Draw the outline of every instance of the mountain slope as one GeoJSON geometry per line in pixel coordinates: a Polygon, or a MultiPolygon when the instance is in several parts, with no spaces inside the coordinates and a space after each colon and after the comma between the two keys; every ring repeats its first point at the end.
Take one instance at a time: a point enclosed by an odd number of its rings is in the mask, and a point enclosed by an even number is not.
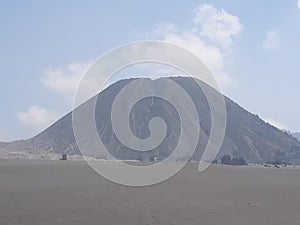
{"type": "MultiPolygon", "coordinates": [[[[129,79],[116,82],[98,95],[93,98],[98,97],[96,109],[96,119],[97,129],[102,141],[108,150],[119,159],[136,159],[149,160],[150,158],[157,157],[162,160],[170,154],[178,142],[180,133],[180,120],[177,111],[168,103],[162,99],[154,98],[148,98],[139,102],[132,110],[130,118],[130,123],[133,133],[140,138],[146,138],[149,134],[148,125],[151,118],[158,116],[164,119],[167,125],[167,139],[162,142],[157,148],[146,153],[137,152],[122,145],[116,137],[113,131],[110,119],[110,112],[114,99],[121,89],[134,79],[129,79]]],[[[287,161],[300,162],[300,144],[296,139],[265,122],[257,116],[250,113],[225,96],[227,112],[227,122],[226,135],[220,152],[218,158],[225,154],[229,154],[238,157],[243,157],[250,162],[263,162],[277,159],[287,161]]],[[[7,149],[31,152],[34,153],[44,152],[42,153],[60,154],[64,153],[71,154],[80,154],[74,138],[72,126],[72,114],[69,113],[47,129],[36,136],[28,140],[14,142],[7,145],[7,149]]],[[[171,79],[184,88],[193,100],[197,108],[200,120],[201,132],[197,149],[193,157],[194,160],[199,160],[207,143],[210,132],[210,109],[204,93],[195,84],[191,79],[180,77],[175,78],[162,78],[151,82],[161,82],[165,79],[171,79]]],[[[90,135],[87,134],[84,138],[88,141],[90,135]]],[[[91,153],[90,155],[99,157],[99,153],[95,154],[91,153]]],[[[215,93],[214,89],[210,88],[211,93],[215,93]]]]}

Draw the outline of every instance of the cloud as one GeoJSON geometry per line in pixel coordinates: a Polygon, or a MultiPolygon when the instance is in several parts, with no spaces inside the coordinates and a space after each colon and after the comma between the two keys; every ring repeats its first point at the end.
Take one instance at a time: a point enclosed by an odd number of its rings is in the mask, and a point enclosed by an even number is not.
{"type": "MultiPolygon", "coordinates": [[[[225,58],[231,53],[233,40],[242,30],[243,26],[240,22],[238,17],[227,12],[223,9],[218,10],[218,9],[211,5],[204,4],[195,9],[194,25],[190,28],[179,31],[180,29],[173,24],[168,23],[163,26],[162,24],[158,25],[152,33],[153,37],[155,37],[160,34],[160,39],[176,44],[186,48],[198,56],[203,62],[207,64],[209,68],[212,72],[221,88],[232,88],[238,83],[236,79],[230,76],[225,70],[225,58]]],[[[148,32],[147,35],[152,34],[148,32]]]]}
{"type": "Polygon", "coordinates": [[[272,119],[265,119],[265,121],[281,130],[288,130],[287,126],[280,122],[276,120],[272,119]]]}
{"type": "Polygon", "coordinates": [[[50,68],[44,71],[43,75],[40,79],[40,80],[44,86],[53,90],[58,93],[68,97],[73,97],[73,95],[77,88],[83,75],[90,65],[89,63],[73,63],[64,68],[50,68]]]}
{"type": "Polygon", "coordinates": [[[46,128],[53,123],[59,118],[59,114],[53,111],[42,108],[40,106],[36,106],[34,105],[29,108],[26,112],[21,112],[17,114],[17,116],[18,120],[35,131],[39,132],[46,128]]]}
{"type": "Polygon", "coordinates": [[[297,8],[300,9],[300,0],[298,0],[297,4],[297,8]]]}
{"type": "Polygon", "coordinates": [[[79,86],[79,84],[81,88],[80,97],[80,102],[77,98],[76,106],[77,106],[88,100],[99,92],[105,83],[108,76],[100,65],[93,65],[93,68],[91,63],[72,63],[65,67],[55,68],[46,69],[40,79],[41,82],[44,86],[70,100],[72,103],[79,86]],[[85,77],[85,79],[82,79],[87,72],[89,72],[88,76],[85,77]]]}
{"type": "MultiPolygon", "coordinates": [[[[193,26],[189,29],[181,30],[175,25],[171,23],[161,23],[157,25],[155,30],[146,33],[144,36],[150,39],[154,38],[171,42],[185,47],[200,57],[208,66],[215,76],[221,88],[228,88],[236,85],[237,81],[226,72],[224,64],[225,58],[230,53],[234,37],[238,35],[241,31],[243,26],[240,22],[238,17],[227,12],[223,9],[217,9],[211,5],[204,4],[197,7],[194,11],[194,15],[193,26]]],[[[62,68],[50,68],[45,71],[40,79],[40,80],[44,86],[68,98],[73,98],[79,84],[83,75],[90,66],[90,63],[74,63],[62,68]]],[[[82,102],[100,91],[99,87],[101,87],[100,83],[104,83],[107,77],[97,77],[97,79],[90,79],[85,80],[84,86],[87,93],[81,102],[82,102]]]]}
{"type": "Polygon", "coordinates": [[[219,85],[224,88],[229,88],[234,87],[238,82],[226,72],[224,66],[224,55],[218,47],[214,45],[209,45],[196,35],[190,32],[185,32],[181,34],[170,34],[164,38],[165,40],[179,45],[189,50],[197,55],[203,62],[207,64],[212,73],[215,77],[219,85]]]}
{"type": "Polygon", "coordinates": [[[194,21],[196,25],[200,26],[200,34],[205,37],[211,42],[216,44],[220,46],[224,49],[229,49],[231,46],[233,37],[237,35],[241,32],[242,28],[242,24],[240,22],[238,17],[227,12],[223,9],[219,10],[214,7],[215,6],[205,4],[201,5],[195,10],[196,14],[194,21]]]}
{"type": "Polygon", "coordinates": [[[279,32],[273,31],[267,31],[266,33],[266,37],[263,43],[263,49],[276,49],[280,47],[280,37],[278,33],[279,32]]]}
{"type": "MultiPolygon", "coordinates": [[[[65,67],[57,68],[50,68],[44,71],[41,77],[40,76],[40,81],[44,86],[66,98],[68,101],[73,102],[74,96],[77,89],[85,73],[91,64],[89,63],[72,63],[65,67]]],[[[57,113],[56,111],[43,108],[39,106],[33,105],[26,111],[17,113],[18,120],[28,127],[27,133],[40,132],[45,129],[53,123],[60,118],[61,114],[57,113]]],[[[99,90],[94,80],[90,79],[86,79],[83,83],[86,96],[84,96],[82,101],[75,106],[77,106],[85,101],[89,98],[92,97],[91,92],[96,93],[95,89],[99,90]]]]}

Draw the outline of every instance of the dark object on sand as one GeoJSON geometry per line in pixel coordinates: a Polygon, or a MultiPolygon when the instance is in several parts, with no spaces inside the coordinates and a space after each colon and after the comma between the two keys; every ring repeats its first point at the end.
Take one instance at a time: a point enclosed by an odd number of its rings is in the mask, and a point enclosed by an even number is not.
{"type": "Polygon", "coordinates": [[[65,154],[63,154],[61,159],[59,160],[67,160],[67,155],[65,154]]]}
{"type": "Polygon", "coordinates": [[[233,158],[229,155],[224,155],[221,159],[221,163],[225,165],[241,166],[247,165],[247,163],[245,159],[243,158],[233,158]]]}

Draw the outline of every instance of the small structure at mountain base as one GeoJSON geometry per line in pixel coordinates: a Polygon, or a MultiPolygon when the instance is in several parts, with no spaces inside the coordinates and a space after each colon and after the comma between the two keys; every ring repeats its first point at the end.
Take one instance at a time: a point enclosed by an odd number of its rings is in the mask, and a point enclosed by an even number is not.
{"type": "Polygon", "coordinates": [[[67,155],[65,154],[63,154],[61,159],[59,160],[67,160],[67,155]]]}

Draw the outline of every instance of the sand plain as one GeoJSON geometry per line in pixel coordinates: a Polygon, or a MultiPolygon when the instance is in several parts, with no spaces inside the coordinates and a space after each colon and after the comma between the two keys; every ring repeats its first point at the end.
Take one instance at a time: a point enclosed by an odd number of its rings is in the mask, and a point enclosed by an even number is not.
{"type": "Polygon", "coordinates": [[[96,224],[105,225],[225,225],[284,225],[300,225],[300,170],[296,169],[284,168],[279,169],[273,168],[232,167],[214,165],[202,173],[197,172],[197,164],[190,164],[174,177],[163,183],[147,187],[135,188],[118,185],[104,179],[94,172],[85,162],[67,161],[0,160],[0,225],[92,225],[96,224]]]}

